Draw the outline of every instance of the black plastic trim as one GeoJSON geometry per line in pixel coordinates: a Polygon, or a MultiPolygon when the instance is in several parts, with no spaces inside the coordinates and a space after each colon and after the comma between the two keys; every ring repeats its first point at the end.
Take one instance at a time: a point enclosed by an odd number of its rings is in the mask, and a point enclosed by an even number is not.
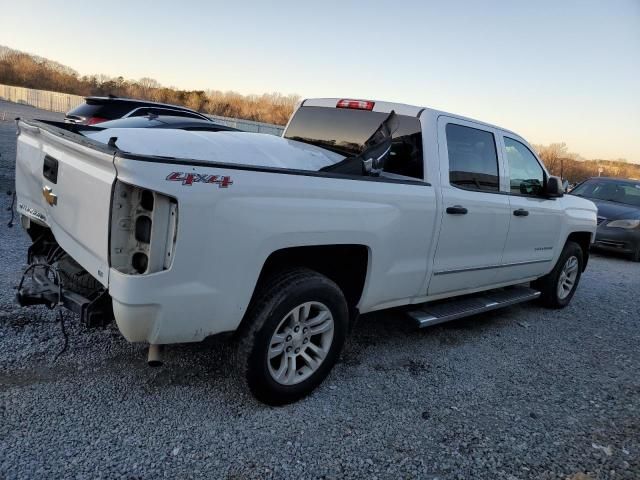
{"type": "Polygon", "coordinates": [[[450,186],[457,189],[471,192],[482,193],[511,196],[518,197],[534,199],[548,200],[552,200],[554,201],[562,197],[551,197],[544,195],[533,195],[516,193],[500,190],[486,190],[470,189],[466,188],[453,184],[449,183],[450,186]]]}
{"type": "Polygon", "coordinates": [[[429,182],[416,179],[395,179],[383,177],[361,177],[329,172],[323,172],[272,167],[225,163],[191,159],[184,159],[172,157],[165,157],[134,154],[125,152],[117,152],[116,157],[130,160],[166,164],[170,164],[211,168],[215,168],[246,171],[252,171],[264,173],[274,173],[288,175],[306,176],[361,181],[365,181],[423,186],[432,186],[429,182]]]}
{"type": "Polygon", "coordinates": [[[518,266],[531,265],[529,264],[547,263],[553,261],[550,259],[548,260],[537,260],[518,262],[511,263],[505,264],[500,264],[490,265],[478,267],[473,267],[457,269],[436,271],[432,274],[435,276],[475,271],[479,271],[500,268],[504,268],[518,266]]]}
{"type": "Polygon", "coordinates": [[[58,160],[48,155],[45,155],[43,163],[43,177],[50,181],[54,184],[57,184],[58,172],[58,168],[59,164],[58,160]]]}
{"type": "MultiPolygon", "coordinates": [[[[15,119],[32,127],[35,127],[43,130],[55,136],[68,139],[76,143],[104,153],[113,154],[119,150],[116,148],[109,147],[103,143],[90,139],[80,134],[76,133],[71,130],[74,126],[79,127],[77,125],[60,122],[39,120],[26,120],[19,118],[15,119]]],[[[99,130],[98,128],[93,130],[99,130]]]]}

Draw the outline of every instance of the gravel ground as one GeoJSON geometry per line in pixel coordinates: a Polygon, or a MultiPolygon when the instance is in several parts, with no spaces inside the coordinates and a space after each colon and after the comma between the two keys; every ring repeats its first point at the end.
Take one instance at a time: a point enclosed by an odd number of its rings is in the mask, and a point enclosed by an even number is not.
{"type": "MultiPolygon", "coordinates": [[[[164,367],[152,370],[145,365],[145,346],[128,344],[115,329],[86,331],[68,314],[69,350],[54,362],[54,357],[62,346],[62,334],[53,314],[45,310],[19,310],[12,304],[13,289],[23,268],[28,241],[19,226],[7,229],[9,196],[0,197],[0,392],[0,478],[268,478],[583,479],[640,479],[640,274],[640,266],[621,258],[594,255],[570,307],[552,312],[530,303],[418,331],[397,311],[364,316],[350,340],[341,361],[316,394],[296,404],[280,408],[264,407],[238,389],[226,368],[219,340],[168,348],[164,367]]],[[[0,121],[1,175],[11,174],[15,151],[14,124],[0,121]]]]}

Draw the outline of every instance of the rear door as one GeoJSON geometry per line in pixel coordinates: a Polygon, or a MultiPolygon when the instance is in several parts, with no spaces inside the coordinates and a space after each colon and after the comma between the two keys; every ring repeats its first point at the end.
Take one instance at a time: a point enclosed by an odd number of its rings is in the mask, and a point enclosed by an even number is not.
{"type": "Polygon", "coordinates": [[[503,258],[504,265],[499,274],[499,281],[510,281],[546,274],[550,269],[550,263],[554,257],[557,248],[561,248],[560,239],[564,215],[561,200],[542,196],[545,172],[540,162],[523,140],[510,133],[500,134],[499,142],[504,154],[506,171],[509,179],[511,221],[503,258]]]}
{"type": "Polygon", "coordinates": [[[503,169],[500,151],[496,144],[497,131],[484,125],[441,115],[438,120],[438,145],[440,160],[442,203],[443,207],[441,228],[434,260],[433,273],[428,290],[429,295],[447,294],[481,288],[494,283],[501,261],[509,225],[509,197],[501,190],[501,173],[503,169]]]}
{"type": "Polygon", "coordinates": [[[20,121],[16,163],[16,184],[17,206],[20,213],[49,226],[59,245],[103,285],[108,286],[108,257],[111,193],[116,174],[112,153],[91,148],[37,126],[20,121]]]}

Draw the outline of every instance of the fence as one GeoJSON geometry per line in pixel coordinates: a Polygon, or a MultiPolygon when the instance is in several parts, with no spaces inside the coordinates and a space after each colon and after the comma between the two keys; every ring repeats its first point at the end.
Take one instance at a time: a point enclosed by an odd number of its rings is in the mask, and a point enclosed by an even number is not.
{"type": "Polygon", "coordinates": [[[272,135],[281,136],[284,130],[283,126],[278,125],[246,120],[212,115],[206,115],[215,122],[221,124],[248,132],[272,134],[272,135]]]}
{"type": "Polygon", "coordinates": [[[80,96],[48,91],[31,89],[4,85],[0,85],[0,99],[9,101],[20,104],[27,105],[46,110],[56,112],[66,112],[81,104],[85,100],[80,96]]]}
{"type": "MultiPolygon", "coordinates": [[[[24,105],[28,105],[45,110],[64,113],[83,103],[85,97],[69,94],[4,85],[0,85],[0,99],[24,105]]],[[[285,128],[283,126],[260,122],[212,115],[206,115],[215,122],[245,131],[256,133],[265,133],[280,136],[285,128]]]]}

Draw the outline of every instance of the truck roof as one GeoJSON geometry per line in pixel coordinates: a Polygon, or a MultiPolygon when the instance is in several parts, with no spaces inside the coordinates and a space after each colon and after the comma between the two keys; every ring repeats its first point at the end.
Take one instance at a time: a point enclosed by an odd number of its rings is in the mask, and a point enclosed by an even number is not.
{"type": "MultiPolygon", "coordinates": [[[[374,104],[372,111],[389,113],[393,110],[396,114],[401,115],[420,117],[424,111],[428,111],[436,116],[443,115],[449,116],[485,125],[486,126],[504,131],[520,137],[518,134],[508,129],[475,119],[427,107],[417,106],[400,103],[375,100],[364,100],[373,102],[374,104]]],[[[336,108],[339,101],[344,100],[341,98],[310,98],[302,101],[300,106],[314,106],[321,107],[336,108]]]]}

